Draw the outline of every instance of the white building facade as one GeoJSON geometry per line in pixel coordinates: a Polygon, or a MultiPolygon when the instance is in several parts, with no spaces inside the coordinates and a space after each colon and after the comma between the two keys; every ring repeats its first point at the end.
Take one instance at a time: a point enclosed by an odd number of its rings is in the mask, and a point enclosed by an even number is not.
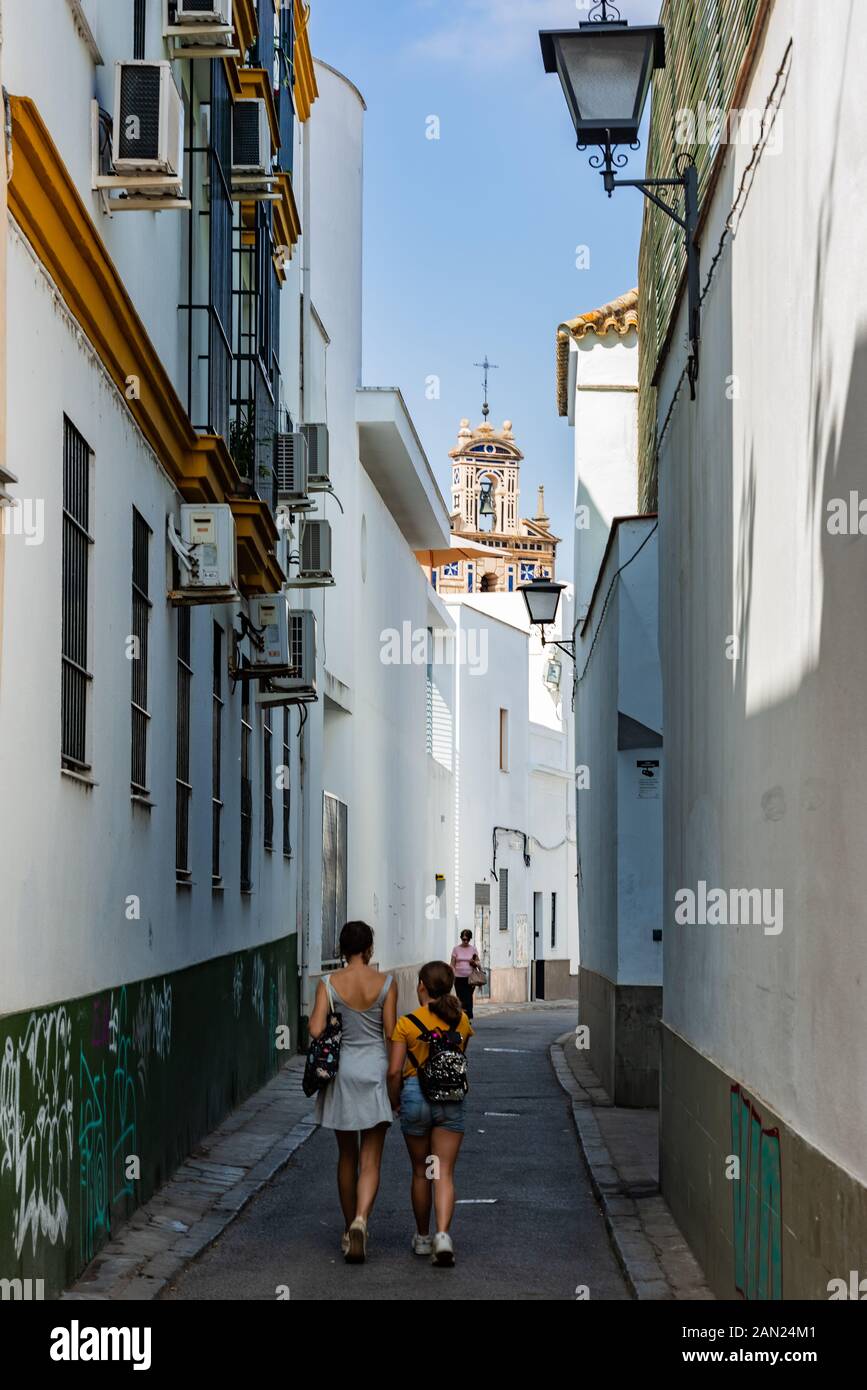
{"type": "MultiPolygon", "coordinates": [[[[641,323],[648,386],[648,428],[642,464],[646,495],[660,498],[661,636],[667,759],[665,814],[665,978],[662,1035],[662,1181],[665,1195],[719,1297],[824,1300],[862,1266],[867,1230],[865,987],[865,908],[861,845],[867,814],[864,754],[862,609],[867,553],[859,509],[863,504],[867,336],[861,262],[867,229],[863,184],[865,165],[855,73],[867,50],[867,12],[855,5],[841,27],[796,0],[771,5],[722,3],[713,9],[729,46],[721,91],[670,57],[665,83],[681,72],[683,87],[663,93],[651,133],[658,175],[676,158],[664,112],[706,97],[708,107],[736,110],[728,138],[701,150],[704,302],[697,400],[677,391],[687,308],[675,295],[652,340],[641,323]],[[820,126],[810,117],[821,104],[828,117],[820,126]],[[782,306],[796,306],[802,334],[782,306]]],[[[664,297],[668,280],[652,249],[659,225],[646,225],[642,254],[647,294],[664,297]]],[[[678,24],[686,4],[671,0],[662,18],[678,24]]]]}
{"type": "Polygon", "coordinates": [[[578,855],[578,912],[581,948],[579,1013],[588,1060],[615,1104],[630,1106],[659,1105],[659,1021],[662,1005],[662,856],[663,748],[662,692],[658,645],[658,528],[655,516],[638,516],[638,293],[632,291],[607,305],[562,324],[557,337],[558,406],[574,430],[575,474],[575,576],[576,598],[575,785],[578,855]]]}
{"type": "MultiPolygon", "coordinates": [[[[371,921],[381,966],[397,970],[406,995],[419,963],[445,953],[453,887],[452,691],[445,679],[436,758],[430,750],[428,661],[387,659],[390,630],[430,628],[433,599],[413,552],[448,540],[449,518],[398,390],[361,389],[362,100],[353,85],[310,55],[305,6],[236,0],[230,57],[177,56],[159,5],[38,2],[4,6],[4,82],[10,94],[14,171],[10,185],[7,391],[13,403],[1,481],[14,503],[4,509],[0,683],[0,830],[9,864],[0,917],[0,1275],[44,1278],[51,1293],[67,1284],[228,1110],[264,1082],[302,1041],[312,992],[347,916],[371,921]],[[115,107],[116,62],[149,64],[180,117],[184,179],[173,188],[125,184],[109,156],[112,131],[127,110],[115,107]],[[259,600],[284,594],[295,614],[316,617],[316,645],[288,659],[304,702],[244,673],[270,640],[257,626],[259,600]],[[330,445],[328,490],[311,491],[302,515],[276,445],[305,426],[330,445]],[[259,101],[256,131],[265,174],[239,173],[237,105],[259,101]],[[178,545],[189,507],[216,526],[212,552],[178,545]],[[190,600],[188,576],[214,562],[227,573],[190,600]],[[332,537],[319,531],[317,556],[301,534],[305,520],[329,523],[332,537]],[[51,1126],[52,1162],[41,1161],[44,1124],[51,1126]]],[[[160,158],[171,169],[178,153],[170,138],[160,158]]]]}
{"type": "MultiPolygon", "coordinates": [[[[576,996],[578,962],[575,843],[572,786],[573,739],[569,706],[572,673],[556,648],[543,645],[530,629],[523,597],[517,593],[447,597],[446,605],[454,617],[461,660],[457,663],[455,876],[456,890],[454,945],[463,929],[471,930],[490,979],[480,996],[500,1001],[567,998],[576,996]]],[[[571,627],[571,592],[564,597],[557,627],[547,634],[553,639],[571,627]]]]}

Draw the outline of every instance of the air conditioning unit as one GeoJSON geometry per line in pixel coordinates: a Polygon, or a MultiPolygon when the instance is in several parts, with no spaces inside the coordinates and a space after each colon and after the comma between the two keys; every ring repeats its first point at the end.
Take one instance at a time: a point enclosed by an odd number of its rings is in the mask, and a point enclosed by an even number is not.
{"type": "Polygon", "coordinates": [[[259,98],[242,98],[235,102],[233,108],[233,149],[232,166],[234,174],[266,177],[271,174],[271,131],[265,99],[259,98]]]}
{"type": "Polygon", "coordinates": [[[183,165],[184,112],[182,98],[175,83],[170,62],[129,61],[116,63],[115,72],[115,96],[112,143],[112,161],[115,175],[152,173],[175,177],[182,183],[183,165]]]}
{"type": "Polygon", "coordinates": [[[232,22],[232,0],[177,0],[176,11],[176,24],[187,24],[198,23],[211,26],[230,26],[232,22]]]}
{"type": "Polygon", "coordinates": [[[329,436],[328,427],[324,424],[305,424],[302,428],[307,441],[308,463],[308,491],[329,490],[331,486],[329,463],[329,436]]]}
{"type": "Polygon", "coordinates": [[[275,706],[316,701],[318,697],[316,662],[316,619],[314,614],[308,610],[290,611],[288,616],[289,660],[290,674],[272,676],[269,680],[267,689],[262,689],[257,698],[259,705],[275,706]]]}
{"type": "Polygon", "coordinates": [[[278,432],[275,436],[275,456],[274,465],[277,483],[277,501],[288,506],[295,504],[297,508],[311,506],[307,497],[308,488],[307,445],[305,434],[299,432],[278,432]]]}
{"type": "Polygon", "coordinates": [[[183,504],[181,508],[181,540],[189,556],[190,568],[183,564],[179,566],[181,589],[228,590],[237,592],[236,530],[231,508],[228,504],[203,505],[183,504]]]}
{"type": "Polygon", "coordinates": [[[256,630],[257,641],[252,644],[251,669],[266,673],[271,670],[285,672],[289,670],[288,604],[284,594],[254,597],[250,602],[249,615],[250,621],[256,630]]]}
{"type": "Polygon", "coordinates": [[[300,563],[299,578],[306,580],[322,579],[332,582],[331,563],[331,528],[329,522],[322,520],[304,520],[301,525],[300,542],[300,563]]]}

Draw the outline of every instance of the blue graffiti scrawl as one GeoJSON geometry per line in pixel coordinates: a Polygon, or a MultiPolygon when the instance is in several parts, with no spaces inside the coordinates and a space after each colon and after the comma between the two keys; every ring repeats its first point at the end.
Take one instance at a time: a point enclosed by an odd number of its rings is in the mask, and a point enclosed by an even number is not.
{"type": "Polygon", "coordinates": [[[80,1078],[79,1136],[81,1203],[81,1257],[84,1263],[92,1259],[101,1233],[110,1233],[109,1181],[107,1148],[106,1085],[105,1069],[92,1075],[82,1049],[80,1056],[80,1078]]]}
{"type": "Polygon", "coordinates": [[[731,1153],[739,1159],[739,1176],[733,1180],[733,1240],[736,1290],[750,1300],[777,1300],[782,1298],[782,1209],[780,1137],[778,1128],[764,1129],[760,1115],[737,1084],[731,1087],[731,1153]]]}

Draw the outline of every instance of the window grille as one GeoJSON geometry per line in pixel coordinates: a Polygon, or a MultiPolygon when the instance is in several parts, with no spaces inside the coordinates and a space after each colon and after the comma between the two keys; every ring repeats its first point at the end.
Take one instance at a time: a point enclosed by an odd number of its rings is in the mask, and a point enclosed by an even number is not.
{"type": "Polygon", "coordinates": [[[149,669],[149,627],[152,604],[149,598],[149,566],[151,529],[139,512],[133,508],[132,561],[132,635],[134,643],[131,655],[131,786],[133,793],[146,795],[148,788],[148,772],[147,759],[150,716],[148,706],[149,669]]]}
{"type": "Polygon", "coordinates": [[[90,449],[84,438],[68,419],[64,417],[62,564],[62,630],[61,753],[63,766],[72,770],[87,771],[87,725],[89,690],[92,677],[88,669],[88,646],[89,560],[92,538],[89,533],[90,511],[90,449]]]}

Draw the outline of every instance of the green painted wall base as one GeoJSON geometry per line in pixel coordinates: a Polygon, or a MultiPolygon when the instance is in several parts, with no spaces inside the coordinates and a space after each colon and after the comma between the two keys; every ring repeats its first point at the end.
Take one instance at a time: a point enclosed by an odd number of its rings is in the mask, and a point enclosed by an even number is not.
{"type": "Polygon", "coordinates": [[[867,1279],[867,1187],[804,1140],[746,1088],[739,1085],[663,1023],[662,1027],[661,1181],[663,1194],[717,1297],[724,1299],[773,1300],[828,1300],[831,1280],[849,1281],[852,1270],[867,1279]]]}
{"type": "Polygon", "coordinates": [[[44,1279],[47,1298],[57,1294],[80,1274],[107,1239],[168,1179],[206,1133],[277,1071],[297,1048],[299,1000],[296,935],[264,946],[203,963],[189,969],[0,1019],[0,1279],[44,1279]]]}

